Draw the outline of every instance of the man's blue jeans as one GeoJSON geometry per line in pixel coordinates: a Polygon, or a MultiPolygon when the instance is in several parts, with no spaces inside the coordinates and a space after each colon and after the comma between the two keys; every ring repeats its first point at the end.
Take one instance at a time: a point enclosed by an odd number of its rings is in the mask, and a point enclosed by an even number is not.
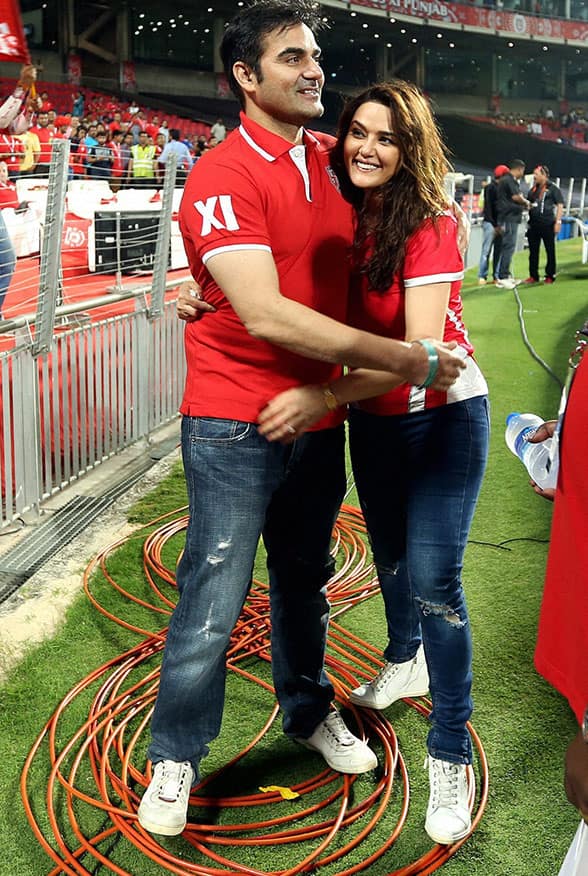
{"type": "Polygon", "coordinates": [[[422,639],[429,669],[433,710],[427,744],[431,756],[456,763],[471,763],[471,741],[466,726],[472,711],[471,633],[461,577],[464,552],[486,462],[489,431],[488,402],[485,396],[405,415],[378,416],[354,409],[350,421],[351,456],[359,498],[365,518],[384,601],[389,639],[384,655],[390,663],[406,662],[414,657],[422,639]]]}
{"type": "Polygon", "coordinates": [[[517,237],[520,223],[514,222],[506,222],[501,224],[503,228],[502,243],[502,248],[499,273],[500,279],[507,279],[510,275],[511,261],[516,248],[517,237]]]}
{"type": "Polygon", "coordinates": [[[208,744],[220,731],[225,696],[226,654],[231,634],[248,594],[259,537],[262,533],[267,550],[270,581],[272,669],[277,696],[283,711],[283,729],[288,735],[308,737],[327,715],[334,692],[324,670],[329,607],[325,592],[335,564],[330,554],[331,534],[345,490],[344,427],[306,434],[289,447],[267,441],[252,423],[186,416],[182,423],[182,446],[190,509],[185,549],[177,569],[179,601],[171,619],[163,659],[159,692],[152,721],[152,741],[148,754],[153,763],[166,759],[191,762],[198,777],[200,760],[208,751],[208,744]]]}
{"type": "Polygon", "coordinates": [[[479,264],[478,277],[482,279],[487,279],[488,275],[490,253],[492,250],[493,258],[493,279],[498,278],[502,246],[502,235],[495,235],[496,227],[486,220],[483,224],[483,238],[481,255],[479,264]]]}
{"type": "Polygon", "coordinates": [[[0,317],[8,288],[14,272],[16,262],[16,258],[13,246],[0,210],[0,317]]]}

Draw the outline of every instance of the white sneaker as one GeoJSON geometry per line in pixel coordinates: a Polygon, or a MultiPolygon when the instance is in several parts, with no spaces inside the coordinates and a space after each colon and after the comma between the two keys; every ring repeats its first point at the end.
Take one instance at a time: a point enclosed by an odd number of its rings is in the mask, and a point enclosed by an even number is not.
{"type": "Polygon", "coordinates": [[[442,844],[451,844],[464,838],[471,831],[471,819],[468,803],[468,790],[466,766],[434,758],[428,754],[425,764],[429,769],[430,794],[425,823],[425,831],[434,842],[442,844]]]}
{"type": "Polygon", "coordinates": [[[154,766],[152,779],[143,796],[138,811],[138,820],[142,827],[149,832],[169,836],[180,835],[186,827],[188,802],[191,788],[195,780],[194,770],[189,762],[178,763],[170,760],[164,760],[154,766]]]}
{"type": "Polygon", "coordinates": [[[513,289],[520,281],[510,277],[508,278],[500,278],[495,281],[495,285],[500,288],[513,289]]]}
{"type": "Polygon", "coordinates": [[[354,704],[378,710],[385,709],[396,701],[405,697],[415,697],[427,695],[429,688],[429,677],[423,647],[420,646],[415,656],[412,660],[402,663],[386,663],[373,680],[351,691],[349,698],[354,704]]]}
{"type": "Polygon", "coordinates": [[[353,774],[363,773],[373,769],[377,766],[377,757],[367,744],[353,735],[348,729],[338,711],[331,711],[327,717],[316,727],[312,735],[308,738],[296,738],[296,741],[311,749],[320,753],[331,768],[342,773],[353,774]]]}

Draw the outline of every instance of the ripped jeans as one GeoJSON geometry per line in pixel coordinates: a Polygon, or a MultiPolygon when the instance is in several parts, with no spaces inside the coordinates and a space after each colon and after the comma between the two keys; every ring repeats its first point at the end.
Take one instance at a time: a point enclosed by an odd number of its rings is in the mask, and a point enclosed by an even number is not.
{"type": "Polygon", "coordinates": [[[433,709],[427,747],[432,756],[457,763],[471,763],[472,756],[471,740],[466,726],[471,714],[472,656],[471,633],[461,577],[464,551],[486,463],[489,433],[488,400],[482,396],[407,415],[379,416],[353,409],[350,419],[351,455],[356,484],[368,531],[384,601],[389,639],[384,654],[389,663],[410,661],[423,641],[430,677],[430,687],[433,709]]]}
{"type": "Polygon", "coordinates": [[[148,755],[154,764],[164,759],[191,762],[198,778],[200,760],[208,751],[208,745],[220,732],[225,695],[226,654],[235,625],[249,590],[256,552],[261,534],[265,542],[270,583],[272,670],[276,692],[283,714],[284,733],[307,738],[327,715],[334,692],[324,668],[329,609],[325,587],[335,568],[330,551],[331,534],[346,487],[343,426],[306,434],[289,447],[266,441],[252,423],[200,417],[182,418],[182,450],[190,509],[185,548],[175,574],[180,597],[171,619],[164,652],[159,690],[151,726],[152,739],[148,755]]]}

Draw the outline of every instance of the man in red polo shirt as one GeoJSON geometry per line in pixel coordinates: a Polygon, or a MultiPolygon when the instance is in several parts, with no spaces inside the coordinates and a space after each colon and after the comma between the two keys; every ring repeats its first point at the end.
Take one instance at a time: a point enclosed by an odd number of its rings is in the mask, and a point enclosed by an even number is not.
{"type": "Polygon", "coordinates": [[[51,146],[54,136],[53,131],[49,126],[49,118],[48,113],[41,110],[38,114],[37,123],[31,129],[38,137],[41,149],[38,163],[36,169],[36,174],[41,177],[48,177],[50,168],[51,156],[51,146]]]}
{"type": "Polygon", "coordinates": [[[139,823],[148,831],[172,836],[184,830],[190,789],[199,780],[199,764],[220,729],[224,700],[227,647],[249,588],[259,536],[264,535],[270,581],[272,673],[286,734],[322,755],[332,768],[347,773],[362,773],[376,766],[376,757],[364,741],[353,736],[331,704],[335,692],[323,668],[329,608],[324,591],[335,566],[330,555],[330,536],[346,486],[343,416],[327,384],[340,372],[340,363],[400,372],[415,384],[432,379],[436,361],[442,361],[436,388],[450,385],[462,364],[439,344],[428,361],[421,346],[390,341],[346,327],[348,255],[352,232],[350,207],[342,201],[320,136],[304,131],[303,124],[322,115],[320,53],[311,28],[319,22],[312,3],[272,0],[242,10],[226,28],[220,50],[227,75],[242,104],[241,127],[197,163],[187,182],[180,210],[180,222],[192,273],[217,313],[186,328],[187,378],[183,402],[182,447],[191,510],[185,549],[177,569],[179,602],[169,625],[148,755],[155,769],[138,811],[139,823]],[[271,444],[259,435],[255,425],[261,408],[280,390],[305,381],[324,385],[325,416],[315,429],[291,445],[271,444]]]}

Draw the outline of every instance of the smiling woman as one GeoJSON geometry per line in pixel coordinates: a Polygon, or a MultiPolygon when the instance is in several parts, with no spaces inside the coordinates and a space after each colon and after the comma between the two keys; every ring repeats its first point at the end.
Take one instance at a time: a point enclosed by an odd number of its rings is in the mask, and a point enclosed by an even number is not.
{"type": "Polygon", "coordinates": [[[344,159],[350,181],[359,188],[382,185],[396,173],[400,162],[400,152],[391,129],[392,125],[391,114],[388,108],[379,103],[368,102],[363,104],[357,109],[344,142],[344,159]]]}

